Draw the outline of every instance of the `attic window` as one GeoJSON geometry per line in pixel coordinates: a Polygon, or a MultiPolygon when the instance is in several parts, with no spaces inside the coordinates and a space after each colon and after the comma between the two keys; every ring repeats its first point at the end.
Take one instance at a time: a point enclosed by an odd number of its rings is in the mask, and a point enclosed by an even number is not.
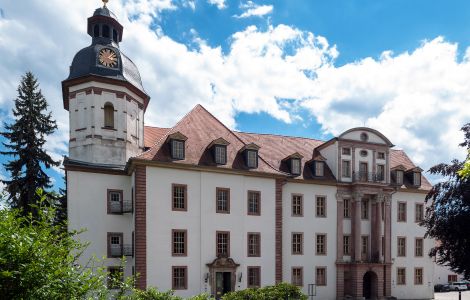
{"type": "Polygon", "coordinates": [[[257,168],[258,164],[258,151],[254,150],[247,149],[245,152],[246,164],[248,168],[257,168]]]}
{"type": "Polygon", "coordinates": [[[365,142],[368,141],[369,138],[367,133],[363,132],[360,134],[360,137],[361,141],[365,142]]]}
{"type": "Polygon", "coordinates": [[[214,159],[216,164],[220,164],[223,165],[227,163],[227,147],[224,145],[214,145],[214,159]]]}
{"type": "Polygon", "coordinates": [[[402,185],[403,183],[403,171],[401,170],[397,170],[395,171],[396,173],[395,180],[397,185],[402,185]]]}
{"type": "Polygon", "coordinates": [[[299,158],[291,158],[290,160],[291,174],[296,175],[300,175],[301,167],[301,159],[299,158]]]}
{"type": "Polygon", "coordinates": [[[360,152],[360,156],[365,157],[367,157],[368,153],[368,151],[366,150],[361,150],[360,152]]]}
{"type": "Polygon", "coordinates": [[[324,175],[324,162],[320,161],[315,161],[314,164],[314,176],[321,177],[325,176],[324,175]]]}
{"type": "Polygon", "coordinates": [[[378,153],[377,158],[380,159],[385,159],[385,153],[383,152],[378,152],[377,155],[378,153]]]}
{"type": "Polygon", "coordinates": [[[413,185],[416,186],[420,186],[421,184],[421,173],[419,172],[413,172],[413,185]]]}
{"type": "Polygon", "coordinates": [[[185,141],[181,140],[173,139],[171,141],[171,155],[173,159],[182,160],[185,158],[185,141]]]}
{"type": "Polygon", "coordinates": [[[343,147],[345,148],[342,148],[342,154],[345,155],[349,155],[347,156],[351,155],[351,148],[347,147],[343,147]]]}

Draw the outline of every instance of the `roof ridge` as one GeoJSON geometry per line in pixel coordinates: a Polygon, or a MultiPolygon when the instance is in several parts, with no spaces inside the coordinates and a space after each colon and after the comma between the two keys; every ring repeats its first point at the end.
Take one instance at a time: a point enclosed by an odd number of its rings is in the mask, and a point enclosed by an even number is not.
{"type": "Polygon", "coordinates": [[[327,141],[313,138],[297,136],[291,136],[282,134],[264,133],[249,132],[241,131],[234,130],[234,132],[245,134],[256,135],[266,135],[282,137],[293,138],[304,139],[316,141],[322,142],[326,142],[327,141]]]}
{"type": "Polygon", "coordinates": [[[161,127],[148,125],[144,125],[144,127],[156,128],[161,129],[167,129],[171,127],[161,127]]]}

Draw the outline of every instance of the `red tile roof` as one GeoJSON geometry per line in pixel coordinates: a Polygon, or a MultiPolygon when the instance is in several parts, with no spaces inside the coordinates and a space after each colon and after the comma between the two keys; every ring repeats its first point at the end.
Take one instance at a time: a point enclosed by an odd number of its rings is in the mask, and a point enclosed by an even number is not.
{"type": "MultiPolygon", "coordinates": [[[[290,175],[286,158],[297,152],[303,156],[302,163],[302,174],[296,178],[309,179],[313,178],[308,162],[314,159],[323,159],[315,148],[325,143],[324,141],[300,137],[295,137],[267,134],[261,134],[232,131],[223,124],[203,107],[198,104],[172,128],[163,128],[144,126],[144,143],[149,149],[137,157],[141,159],[202,166],[211,166],[220,168],[246,170],[254,172],[260,172],[278,175],[290,175]],[[168,136],[176,133],[180,133],[187,137],[185,145],[185,160],[173,160],[170,155],[169,143],[166,143],[168,136]],[[209,146],[214,141],[221,138],[229,143],[227,147],[227,165],[216,165],[212,157],[212,152],[209,146]],[[260,146],[259,153],[258,168],[250,170],[245,167],[243,153],[239,150],[252,143],[260,146]]],[[[416,167],[403,150],[392,150],[390,151],[391,168],[402,164],[408,170],[416,167]]],[[[325,163],[325,175],[323,180],[336,180],[325,163]]],[[[422,185],[420,189],[431,189],[430,183],[422,175],[422,185]]]]}

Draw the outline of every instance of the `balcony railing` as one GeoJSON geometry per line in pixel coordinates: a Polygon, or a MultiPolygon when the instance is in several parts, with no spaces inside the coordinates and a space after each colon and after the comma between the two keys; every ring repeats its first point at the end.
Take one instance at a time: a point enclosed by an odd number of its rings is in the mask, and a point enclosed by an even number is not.
{"type": "Polygon", "coordinates": [[[385,174],[381,173],[369,172],[353,172],[353,181],[356,182],[360,182],[379,183],[384,183],[385,181],[385,174]]]}
{"type": "Polygon", "coordinates": [[[112,257],[132,256],[133,258],[133,247],[131,244],[127,244],[121,245],[122,244],[117,244],[115,245],[110,245],[110,253],[112,257]]]}
{"type": "Polygon", "coordinates": [[[110,203],[109,204],[111,213],[121,214],[124,213],[132,213],[133,211],[133,205],[132,200],[124,200],[122,201],[110,201],[110,203]]]}

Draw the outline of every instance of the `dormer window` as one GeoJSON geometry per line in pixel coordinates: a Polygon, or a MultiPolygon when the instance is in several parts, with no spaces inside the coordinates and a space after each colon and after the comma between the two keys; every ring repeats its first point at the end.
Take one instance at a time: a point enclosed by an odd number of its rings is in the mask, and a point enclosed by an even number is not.
{"type": "Polygon", "coordinates": [[[385,159],[385,153],[383,152],[378,152],[377,155],[377,159],[385,159]]]}
{"type": "Polygon", "coordinates": [[[224,145],[214,145],[214,155],[215,163],[223,165],[227,163],[227,147],[224,145]]]}
{"type": "Polygon", "coordinates": [[[301,159],[299,158],[291,158],[290,160],[290,164],[291,174],[296,175],[300,175],[301,167],[301,159]]]}
{"type": "Polygon", "coordinates": [[[401,170],[396,170],[395,179],[397,185],[403,185],[403,171],[401,170]]]}
{"type": "Polygon", "coordinates": [[[248,168],[257,168],[258,164],[258,151],[256,150],[246,150],[246,164],[248,168]]]}
{"type": "Polygon", "coordinates": [[[345,155],[350,156],[351,154],[351,148],[347,147],[343,147],[342,150],[342,154],[345,155]]]}
{"type": "Polygon", "coordinates": [[[244,152],[245,163],[247,168],[252,169],[257,168],[258,166],[258,151],[260,147],[253,143],[252,143],[245,145],[240,151],[240,152],[244,152]]]}
{"type": "Polygon", "coordinates": [[[170,150],[171,158],[175,160],[184,160],[185,158],[185,142],[188,138],[182,134],[183,133],[177,132],[169,135],[167,139],[170,145],[170,150]]]}
{"type": "Polygon", "coordinates": [[[318,177],[323,177],[324,175],[324,162],[322,161],[315,161],[314,166],[315,167],[314,171],[314,175],[318,177]]]}
{"type": "Polygon", "coordinates": [[[178,140],[175,139],[171,140],[171,155],[173,159],[176,159],[181,160],[185,158],[185,142],[181,140],[178,140]]]}
{"type": "Polygon", "coordinates": [[[416,186],[420,186],[421,184],[421,173],[419,172],[413,172],[413,185],[416,186]]]}

